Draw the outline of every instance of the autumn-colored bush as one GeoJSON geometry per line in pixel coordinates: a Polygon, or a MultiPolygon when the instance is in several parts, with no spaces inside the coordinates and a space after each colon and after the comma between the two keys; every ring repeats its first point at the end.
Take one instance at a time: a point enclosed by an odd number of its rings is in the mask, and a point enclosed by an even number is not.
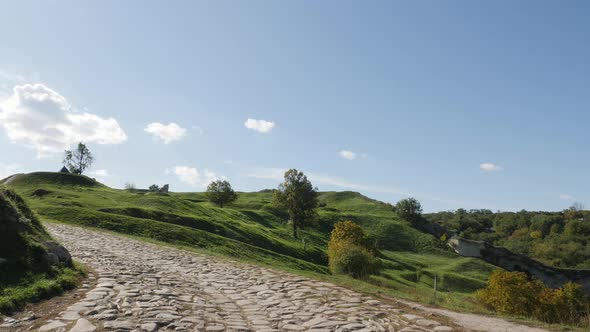
{"type": "Polygon", "coordinates": [[[558,289],[545,288],[540,294],[538,298],[539,302],[534,314],[537,319],[547,322],[574,323],[587,319],[590,312],[590,304],[589,300],[585,295],[582,288],[579,284],[568,282],[562,287],[558,289]]]}
{"type": "Polygon", "coordinates": [[[487,287],[476,292],[475,296],[478,301],[490,309],[499,313],[532,317],[545,322],[551,323],[588,324],[587,318],[590,313],[590,301],[579,284],[568,282],[562,288],[553,289],[548,287],[538,280],[530,279],[524,272],[509,272],[501,270],[496,270],[490,276],[487,287]]]}
{"type": "Polygon", "coordinates": [[[476,292],[476,299],[481,303],[499,313],[506,314],[529,316],[535,305],[537,297],[544,287],[542,283],[538,281],[530,281],[527,275],[522,272],[509,272],[501,270],[496,270],[489,276],[487,287],[476,292]]]}
{"type": "Polygon", "coordinates": [[[331,237],[328,246],[329,268],[332,273],[339,273],[348,274],[356,278],[365,278],[369,275],[378,272],[379,261],[375,256],[375,250],[368,245],[367,237],[361,227],[350,221],[345,221],[336,223],[331,233],[331,237]]]}

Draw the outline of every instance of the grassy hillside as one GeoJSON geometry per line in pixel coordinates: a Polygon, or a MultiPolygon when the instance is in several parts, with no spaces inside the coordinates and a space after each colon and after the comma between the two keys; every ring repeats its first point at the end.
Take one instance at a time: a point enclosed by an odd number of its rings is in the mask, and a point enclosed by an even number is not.
{"type": "Polygon", "coordinates": [[[0,312],[8,312],[16,309],[25,303],[48,297],[75,286],[79,273],[73,268],[68,254],[54,242],[24,201],[15,192],[0,187],[0,312]]]}
{"type": "Polygon", "coordinates": [[[438,240],[413,228],[406,222],[398,219],[388,204],[373,200],[354,192],[324,192],[320,194],[320,206],[316,223],[301,232],[300,239],[294,239],[286,222],[286,212],[271,205],[272,192],[240,193],[236,202],[222,209],[207,202],[203,193],[171,193],[167,194],[125,191],[112,189],[84,176],[59,173],[33,173],[10,178],[5,181],[6,185],[21,194],[42,219],[99,228],[203,250],[301,273],[314,275],[364,287],[361,283],[327,275],[325,251],[333,223],[344,220],[351,220],[361,225],[374,241],[382,254],[381,258],[386,269],[378,276],[372,277],[367,287],[379,286],[378,291],[423,301],[430,301],[434,274],[438,276],[443,294],[439,295],[442,305],[453,307],[470,307],[470,293],[483,285],[493,267],[474,259],[460,257],[451,252],[438,240]]]}

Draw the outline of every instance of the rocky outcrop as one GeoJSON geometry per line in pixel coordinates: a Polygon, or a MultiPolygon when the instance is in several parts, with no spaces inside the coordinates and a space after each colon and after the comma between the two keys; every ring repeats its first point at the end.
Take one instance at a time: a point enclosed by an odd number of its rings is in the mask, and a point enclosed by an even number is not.
{"type": "Polygon", "coordinates": [[[166,184],[160,188],[159,192],[162,193],[168,193],[169,191],[169,184],[166,184]]]}
{"type": "Polygon", "coordinates": [[[507,270],[523,272],[541,281],[550,288],[558,288],[569,282],[574,282],[580,284],[584,289],[586,294],[590,295],[590,270],[565,269],[547,266],[526,256],[512,252],[505,248],[493,246],[487,243],[480,241],[469,240],[454,236],[447,243],[459,254],[463,256],[480,258],[489,263],[507,270]]]}

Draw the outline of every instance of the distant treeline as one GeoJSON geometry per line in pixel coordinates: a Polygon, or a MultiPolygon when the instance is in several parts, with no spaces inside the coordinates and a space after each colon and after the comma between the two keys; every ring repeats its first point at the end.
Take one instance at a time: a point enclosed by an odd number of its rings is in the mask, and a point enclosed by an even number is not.
{"type": "Polygon", "coordinates": [[[578,207],[572,207],[560,212],[535,212],[522,210],[518,212],[493,212],[489,210],[469,210],[461,209],[424,215],[427,220],[441,225],[447,229],[456,232],[459,236],[470,239],[487,241],[495,245],[504,247],[512,251],[523,254],[549,265],[568,268],[590,268],[590,211],[582,210],[578,207]]]}

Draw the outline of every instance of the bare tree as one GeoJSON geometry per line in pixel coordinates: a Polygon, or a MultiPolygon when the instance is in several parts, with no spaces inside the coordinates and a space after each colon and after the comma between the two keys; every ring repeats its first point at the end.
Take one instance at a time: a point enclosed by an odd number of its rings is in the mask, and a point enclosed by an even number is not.
{"type": "Polygon", "coordinates": [[[581,202],[574,202],[574,203],[571,208],[572,210],[577,211],[583,211],[585,207],[584,206],[581,202]]]}

